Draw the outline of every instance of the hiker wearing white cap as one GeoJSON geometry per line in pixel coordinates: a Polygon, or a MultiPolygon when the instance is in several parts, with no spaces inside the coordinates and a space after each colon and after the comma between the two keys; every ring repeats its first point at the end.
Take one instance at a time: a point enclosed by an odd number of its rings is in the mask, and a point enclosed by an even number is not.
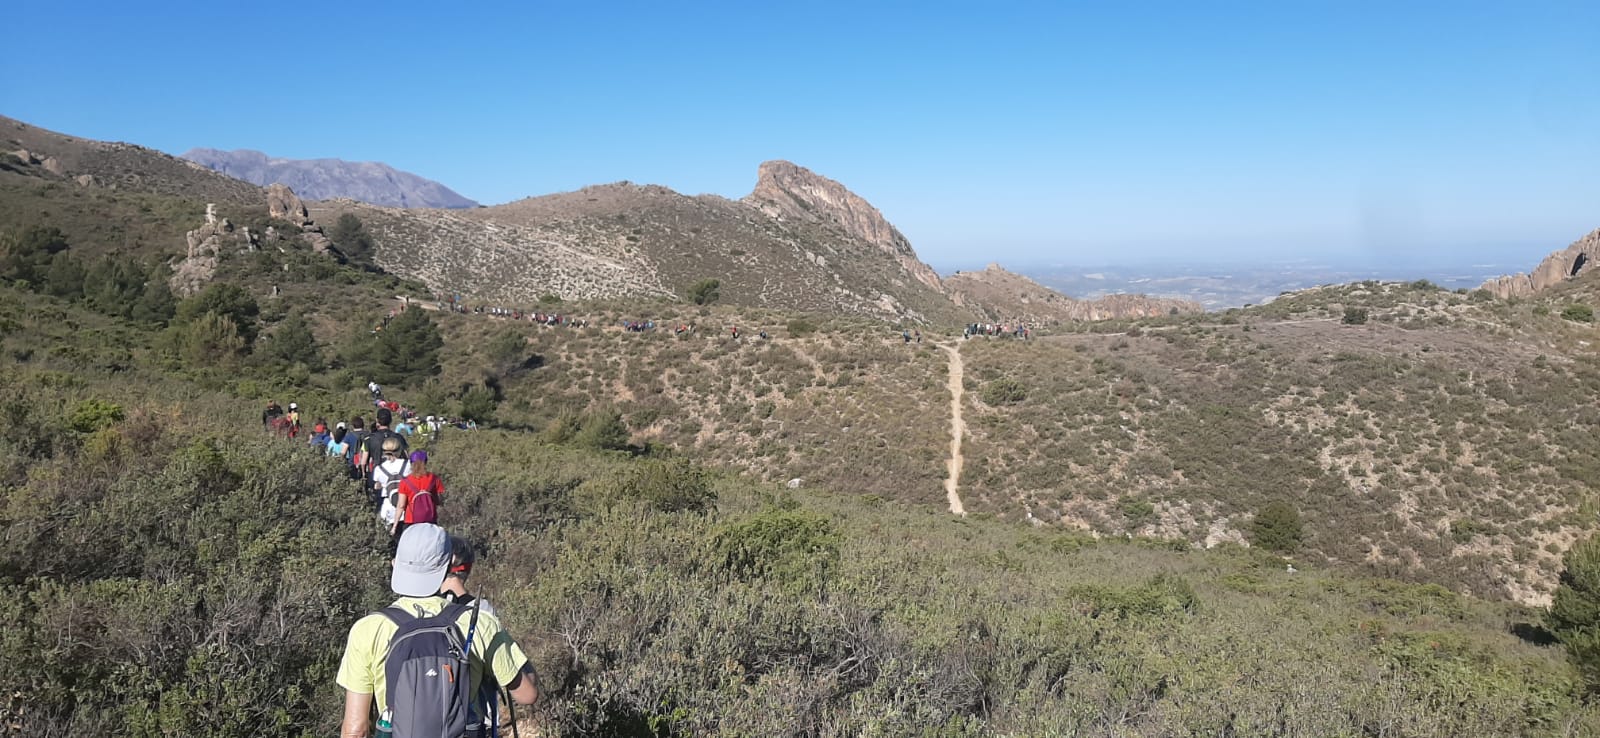
{"type": "Polygon", "coordinates": [[[519,704],[532,705],[538,698],[534,672],[527,658],[493,613],[456,600],[440,590],[454,563],[451,537],[437,525],[420,523],[406,528],[398,543],[391,576],[391,589],[400,596],[388,609],[362,617],[351,628],[336,680],[347,692],[341,734],[345,738],[366,738],[371,728],[374,703],[379,717],[378,727],[403,735],[418,729],[434,734],[459,734],[473,719],[471,704],[487,673],[519,704]],[[391,704],[387,698],[390,691],[414,696],[403,703],[391,704]]]}

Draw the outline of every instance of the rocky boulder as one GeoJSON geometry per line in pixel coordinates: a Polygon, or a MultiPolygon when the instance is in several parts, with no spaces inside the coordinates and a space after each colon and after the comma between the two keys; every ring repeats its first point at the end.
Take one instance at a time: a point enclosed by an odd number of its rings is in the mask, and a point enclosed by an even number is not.
{"type": "Polygon", "coordinates": [[[269,215],[274,218],[279,218],[303,227],[311,223],[308,211],[303,201],[286,185],[275,183],[268,186],[266,190],[269,215]]]}
{"type": "Polygon", "coordinates": [[[1503,276],[1487,281],[1480,287],[1503,299],[1530,296],[1581,274],[1593,267],[1600,254],[1600,230],[1596,230],[1562,250],[1549,254],[1531,273],[1503,276]]]}

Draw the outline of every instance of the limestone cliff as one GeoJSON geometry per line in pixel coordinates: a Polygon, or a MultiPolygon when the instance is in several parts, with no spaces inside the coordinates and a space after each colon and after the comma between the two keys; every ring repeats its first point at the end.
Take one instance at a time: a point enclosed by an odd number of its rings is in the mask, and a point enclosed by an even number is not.
{"type": "Polygon", "coordinates": [[[1596,230],[1562,250],[1550,254],[1530,273],[1504,276],[1486,281],[1481,287],[1501,298],[1526,297],[1577,276],[1592,266],[1600,256],[1600,230],[1596,230]]]}
{"type": "Polygon", "coordinates": [[[886,220],[877,208],[839,183],[787,161],[769,161],[759,165],[757,185],[743,201],[758,208],[771,217],[835,225],[851,236],[873,245],[894,257],[911,277],[934,290],[942,290],[941,282],[936,272],[918,258],[908,239],[886,220]]]}

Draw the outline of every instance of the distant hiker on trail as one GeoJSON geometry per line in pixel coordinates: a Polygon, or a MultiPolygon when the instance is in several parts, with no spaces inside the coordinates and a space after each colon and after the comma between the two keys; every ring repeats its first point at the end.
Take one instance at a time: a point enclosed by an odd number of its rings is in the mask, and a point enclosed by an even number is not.
{"type": "Polygon", "coordinates": [[[400,439],[392,437],[384,440],[381,460],[373,467],[372,480],[375,495],[379,497],[378,504],[378,513],[380,518],[392,532],[397,520],[396,507],[399,500],[399,485],[409,473],[411,469],[409,460],[403,457],[400,447],[400,439]]]}
{"type": "Polygon", "coordinates": [[[382,388],[374,381],[369,381],[368,386],[372,399],[377,400],[382,400],[382,388]]]}
{"type": "Polygon", "coordinates": [[[732,338],[736,341],[739,337],[739,330],[737,326],[733,326],[731,329],[732,338]]]}
{"type": "Polygon", "coordinates": [[[275,401],[269,401],[262,415],[262,423],[265,429],[270,431],[275,429],[275,424],[283,415],[283,410],[279,404],[275,401]]]}
{"type": "Polygon", "coordinates": [[[408,526],[424,523],[437,523],[438,508],[442,501],[444,488],[437,475],[428,471],[428,455],[426,451],[419,450],[410,453],[410,472],[400,483],[398,489],[399,495],[396,501],[396,521],[391,531],[397,538],[408,526]]]}
{"type": "Polygon", "coordinates": [[[914,332],[914,339],[917,344],[920,344],[922,341],[922,335],[919,329],[914,332]]]}
{"type": "Polygon", "coordinates": [[[390,588],[399,598],[387,609],[360,618],[350,630],[336,678],[346,697],[340,735],[344,738],[366,738],[372,731],[374,705],[378,716],[377,730],[383,735],[463,735],[470,721],[481,720],[470,708],[483,688],[503,687],[516,704],[533,705],[539,697],[535,674],[527,657],[493,613],[471,603],[452,601],[442,590],[454,560],[450,536],[437,525],[419,524],[404,531],[393,559],[390,588]],[[437,676],[442,672],[454,680],[450,683],[428,682],[428,672],[437,676]],[[413,696],[391,705],[390,694],[413,696]]]}
{"type": "Polygon", "coordinates": [[[904,343],[908,344],[912,341],[909,331],[903,329],[901,335],[903,342],[904,343]]]}

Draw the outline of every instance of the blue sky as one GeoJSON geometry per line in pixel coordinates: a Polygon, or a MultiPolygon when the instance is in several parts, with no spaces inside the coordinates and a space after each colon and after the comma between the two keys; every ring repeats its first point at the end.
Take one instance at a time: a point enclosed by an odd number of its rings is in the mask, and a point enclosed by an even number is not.
{"type": "Polygon", "coordinates": [[[1195,263],[1245,263],[1304,255],[1355,260],[1531,261],[1600,225],[1600,55],[1595,54],[1600,3],[1353,2],[901,3],[472,3],[330,3],[330,7],[21,0],[12,4],[0,68],[0,113],[70,134],[135,142],[177,154],[192,147],[251,148],[286,157],[384,161],[489,204],[622,179],[738,198],[750,191],[760,161],[782,157],[840,181],[878,206],[936,267],[964,267],[986,262],[1111,264],[1169,258],[1195,263]]]}

